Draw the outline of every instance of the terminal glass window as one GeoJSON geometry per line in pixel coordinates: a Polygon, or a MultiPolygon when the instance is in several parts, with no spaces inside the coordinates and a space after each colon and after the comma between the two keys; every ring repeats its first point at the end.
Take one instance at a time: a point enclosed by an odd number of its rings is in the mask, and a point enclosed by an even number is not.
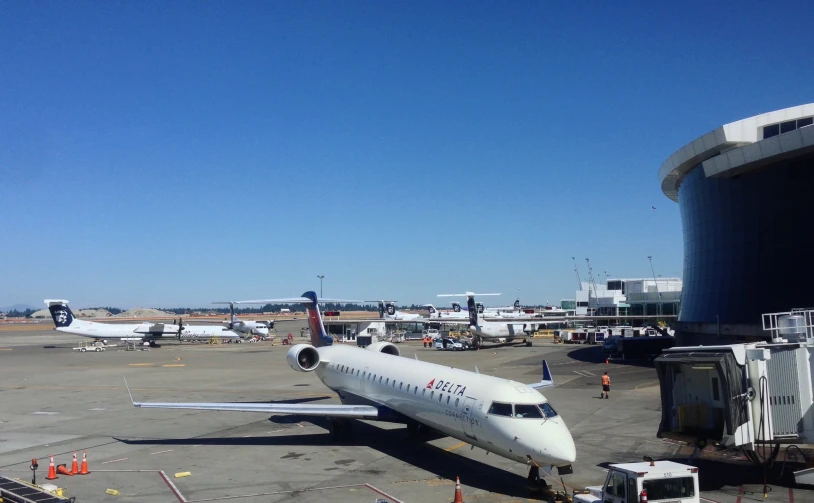
{"type": "Polygon", "coordinates": [[[805,117],[807,118],[798,119],[784,122],[763,127],[763,139],[768,138],[792,131],[803,127],[810,126],[814,123],[814,117],[805,117]]]}
{"type": "Polygon", "coordinates": [[[488,411],[488,414],[510,417],[512,416],[512,405],[508,403],[493,402],[488,411]]]}
{"type": "Polygon", "coordinates": [[[536,405],[530,404],[531,405],[516,404],[514,407],[515,413],[515,417],[520,418],[544,418],[540,410],[536,405]]]}
{"type": "Polygon", "coordinates": [[[554,409],[547,402],[539,405],[540,408],[545,415],[546,417],[551,418],[555,417],[558,415],[554,409]]]}
{"type": "Polygon", "coordinates": [[[694,497],[694,479],[691,477],[682,477],[678,478],[656,479],[643,481],[643,487],[647,492],[649,500],[660,500],[669,499],[674,500],[694,497]]]}

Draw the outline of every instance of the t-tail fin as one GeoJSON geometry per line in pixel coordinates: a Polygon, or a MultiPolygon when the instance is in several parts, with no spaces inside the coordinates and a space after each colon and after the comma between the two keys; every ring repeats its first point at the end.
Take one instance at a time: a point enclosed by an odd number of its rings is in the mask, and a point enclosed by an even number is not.
{"type": "Polygon", "coordinates": [[[390,302],[385,302],[384,307],[385,305],[385,310],[388,316],[395,316],[396,312],[396,308],[394,303],[390,302]]]}
{"type": "Polygon", "coordinates": [[[426,304],[422,306],[428,308],[429,317],[432,318],[436,317],[440,317],[436,308],[431,304],[426,304]]]}
{"type": "Polygon", "coordinates": [[[459,302],[453,302],[451,303],[453,310],[453,312],[457,312],[455,313],[461,312],[461,307],[459,302]]]}
{"type": "Polygon", "coordinates": [[[309,299],[311,301],[305,304],[311,335],[311,342],[313,346],[318,347],[333,345],[333,339],[326,334],[323,322],[317,300],[317,294],[313,291],[309,291],[302,294],[302,297],[309,299]]]}
{"type": "Polygon", "coordinates": [[[58,300],[46,299],[45,302],[51,314],[56,327],[58,328],[67,327],[73,323],[75,318],[71,310],[68,306],[68,300],[58,300]]]}
{"type": "Polygon", "coordinates": [[[469,296],[467,299],[467,304],[470,322],[470,326],[479,326],[478,317],[479,312],[475,301],[473,296],[469,296]]]}
{"type": "Polygon", "coordinates": [[[520,300],[518,299],[516,299],[513,305],[514,308],[518,310],[521,308],[520,300]]]}

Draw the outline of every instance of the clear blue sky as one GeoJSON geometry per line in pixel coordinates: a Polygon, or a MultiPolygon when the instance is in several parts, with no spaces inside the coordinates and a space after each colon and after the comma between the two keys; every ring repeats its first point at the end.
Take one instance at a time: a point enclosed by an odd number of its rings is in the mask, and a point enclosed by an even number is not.
{"type": "Polygon", "coordinates": [[[503,291],[507,303],[518,293],[529,304],[572,297],[577,285],[570,257],[576,256],[585,277],[584,257],[613,277],[649,276],[648,254],[660,275],[682,275],[682,245],[678,206],[660,193],[657,168],[678,147],[721,124],[763,112],[814,101],[811,30],[812,2],[578,2],[263,2],[0,2],[0,265],[0,306],[62,296],[76,305],[153,306],[204,305],[213,300],[289,296],[320,287],[316,274],[325,274],[325,295],[349,298],[394,297],[405,303],[435,301],[435,294],[462,290],[503,291]]]}

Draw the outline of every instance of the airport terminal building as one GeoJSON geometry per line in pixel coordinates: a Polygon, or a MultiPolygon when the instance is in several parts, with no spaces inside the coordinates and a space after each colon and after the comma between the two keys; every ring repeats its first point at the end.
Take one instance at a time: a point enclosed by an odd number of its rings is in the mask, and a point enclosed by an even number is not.
{"type": "Polygon", "coordinates": [[[814,126],[814,103],[767,113],[723,125],[680,148],[664,162],[659,171],[660,186],[666,196],[680,205],[684,247],[683,286],[678,322],[674,326],[681,345],[728,343],[769,337],[762,329],[761,314],[814,306],[814,267],[809,267],[812,256],[810,219],[814,212],[814,126]]]}

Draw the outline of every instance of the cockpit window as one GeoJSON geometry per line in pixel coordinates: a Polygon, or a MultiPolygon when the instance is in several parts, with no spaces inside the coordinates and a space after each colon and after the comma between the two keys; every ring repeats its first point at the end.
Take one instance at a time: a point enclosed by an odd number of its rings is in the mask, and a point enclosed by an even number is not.
{"type": "Polygon", "coordinates": [[[512,417],[512,405],[508,403],[493,402],[488,411],[488,414],[496,415],[501,416],[512,417]]]}
{"type": "Polygon", "coordinates": [[[520,418],[544,418],[540,410],[536,405],[529,404],[531,405],[516,404],[514,407],[515,413],[515,417],[520,418]]]}
{"type": "Polygon", "coordinates": [[[540,409],[542,410],[546,417],[551,418],[555,417],[558,415],[554,409],[547,402],[545,403],[539,404],[540,409]]]}

